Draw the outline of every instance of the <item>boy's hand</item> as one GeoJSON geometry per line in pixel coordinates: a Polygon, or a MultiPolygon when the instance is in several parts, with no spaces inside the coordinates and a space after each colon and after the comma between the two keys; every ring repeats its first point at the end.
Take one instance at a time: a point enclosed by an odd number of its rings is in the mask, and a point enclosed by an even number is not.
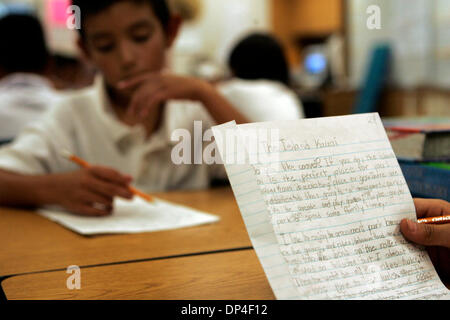
{"type": "Polygon", "coordinates": [[[127,116],[134,118],[144,119],[149,115],[151,111],[157,107],[163,102],[167,100],[174,100],[178,99],[187,100],[201,100],[201,93],[209,89],[210,85],[202,80],[167,74],[162,74],[156,73],[142,75],[132,79],[123,81],[118,84],[118,90],[124,90],[132,88],[137,88],[134,93],[127,111],[127,116]]]}
{"type": "MultiPolygon", "coordinates": [[[[405,219],[401,221],[400,229],[405,238],[415,243],[426,246],[431,259],[438,273],[446,284],[450,284],[450,224],[435,225],[427,224],[419,224],[409,220],[405,219]]],[[[441,216],[450,214],[450,203],[444,200],[426,199],[414,199],[417,217],[422,218],[441,216]]]]}
{"type": "Polygon", "coordinates": [[[71,173],[55,175],[52,177],[50,190],[51,194],[52,202],[61,206],[76,214],[92,216],[102,216],[109,215],[113,209],[113,199],[117,196],[128,199],[132,199],[133,195],[129,190],[128,187],[132,179],[131,177],[123,175],[112,169],[96,166],[92,166],[91,168],[83,169],[71,173]]]}

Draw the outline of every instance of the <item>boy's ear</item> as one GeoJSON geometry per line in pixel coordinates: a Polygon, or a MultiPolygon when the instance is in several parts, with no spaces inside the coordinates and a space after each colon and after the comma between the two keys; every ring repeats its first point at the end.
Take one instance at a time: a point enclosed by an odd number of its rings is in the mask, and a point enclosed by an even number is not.
{"type": "Polygon", "coordinates": [[[180,15],[173,15],[170,20],[168,24],[166,34],[167,44],[167,48],[170,48],[173,44],[178,34],[180,29],[183,22],[183,20],[180,15]]]}

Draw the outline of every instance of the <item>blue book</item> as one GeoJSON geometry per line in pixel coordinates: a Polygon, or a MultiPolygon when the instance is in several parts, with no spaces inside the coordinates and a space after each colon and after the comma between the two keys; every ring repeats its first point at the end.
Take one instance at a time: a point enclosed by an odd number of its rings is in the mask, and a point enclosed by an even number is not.
{"type": "Polygon", "coordinates": [[[435,166],[420,163],[403,161],[399,161],[399,163],[411,193],[413,197],[428,198],[436,198],[450,201],[450,195],[449,191],[450,187],[450,171],[444,167],[440,168],[435,166]]]}

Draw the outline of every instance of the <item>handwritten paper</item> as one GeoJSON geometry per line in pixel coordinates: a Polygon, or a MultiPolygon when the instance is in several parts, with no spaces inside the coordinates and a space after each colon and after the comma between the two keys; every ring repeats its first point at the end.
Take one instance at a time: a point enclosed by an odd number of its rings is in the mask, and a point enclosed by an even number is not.
{"type": "MultiPolygon", "coordinates": [[[[288,266],[285,262],[280,250],[269,216],[269,211],[262,198],[261,192],[257,184],[253,170],[248,164],[231,163],[224,166],[230,181],[231,186],[247,229],[250,239],[269,280],[271,287],[278,299],[286,300],[288,299],[297,298],[297,290],[289,274],[288,266]]],[[[227,155],[224,152],[223,146],[225,142],[226,134],[229,130],[236,130],[236,122],[232,122],[213,127],[213,131],[217,145],[222,158],[226,162],[227,155]]]]}
{"type": "Polygon", "coordinates": [[[39,214],[68,228],[78,233],[85,235],[103,234],[130,233],[151,232],[181,228],[213,223],[219,221],[219,217],[158,199],[150,203],[138,197],[134,197],[132,201],[117,199],[114,200],[114,211],[110,216],[104,217],[92,217],[78,216],[64,211],[51,209],[39,210],[39,214]]]}
{"type": "MultiPolygon", "coordinates": [[[[404,218],[415,219],[415,208],[406,183],[377,113],[350,116],[238,125],[231,123],[213,128],[219,150],[224,161],[231,184],[252,242],[277,299],[450,299],[449,292],[441,282],[425,250],[406,241],[399,230],[399,223],[404,218]],[[277,132],[278,140],[261,139],[257,152],[264,155],[255,163],[227,163],[236,150],[227,150],[222,137],[230,130],[235,130],[238,136],[245,136],[244,131],[266,129],[277,132]],[[264,161],[260,159],[271,159],[270,154],[277,154],[277,160],[264,161]]],[[[247,140],[243,139],[248,161],[254,150],[247,140]]]]}

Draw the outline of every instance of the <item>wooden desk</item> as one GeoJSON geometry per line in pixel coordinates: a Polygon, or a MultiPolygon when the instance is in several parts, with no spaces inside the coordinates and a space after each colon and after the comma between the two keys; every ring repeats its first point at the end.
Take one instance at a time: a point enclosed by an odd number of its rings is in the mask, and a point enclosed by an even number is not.
{"type": "Polygon", "coordinates": [[[67,279],[70,275],[63,271],[59,271],[16,276],[6,279],[1,283],[6,296],[9,300],[48,299],[120,299],[127,300],[131,299],[186,300],[260,300],[275,299],[266,277],[254,251],[252,249],[238,251],[159,260],[98,267],[81,268],[81,290],[69,290],[66,286],[67,279]]]}
{"type": "Polygon", "coordinates": [[[159,198],[181,204],[220,216],[221,220],[214,224],[175,230],[149,233],[87,237],[76,234],[63,227],[40,216],[33,212],[7,209],[0,209],[0,276],[13,275],[32,272],[65,269],[70,265],[87,266],[116,262],[154,258],[246,247],[251,247],[251,243],[247,233],[237,205],[230,188],[221,188],[204,191],[186,192],[175,192],[155,194],[159,198]]]}

